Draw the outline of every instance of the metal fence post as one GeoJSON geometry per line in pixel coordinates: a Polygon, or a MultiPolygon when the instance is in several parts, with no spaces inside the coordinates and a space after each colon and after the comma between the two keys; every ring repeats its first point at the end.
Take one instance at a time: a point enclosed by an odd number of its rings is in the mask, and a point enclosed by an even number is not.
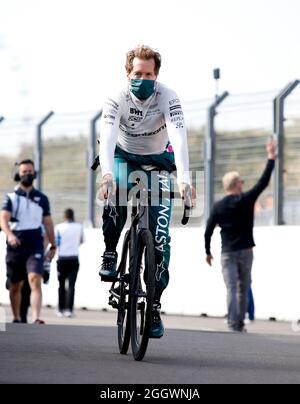
{"type": "Polygon", "coordinates": [[[54,113],[55,112],[51,111],[38,123],[36,133],[36,138],[34,154],[35,169],[37,173],[37,184],[36,182],[37,189],[42,190],[42,159],[43,155],[42,140],[42,127],[46,122],[54,113]]]}
{"type": "Polygon", "coordinates": [[[209,217],[214,201],[214,192],[215,170],[215,165],[216,143],[215,139],[216,135],[214,125],[215,117],[217,114],[217,108],[224,100],[224,99],[230,94],[226,91],[216,98],[215,102],[208,107],[207,114],[207,129],[205,143],[205,160],[204,164],[205,168],[205,202],[204,206],[205,218],[205,223],[209,217]]]}
{"type": "Polygon", "coordinates": [[[284,225],[284,216],[283,212],[284,204],[284,119],[284,102],[287,97],[296,87],[299,84],[300,80],[295,80],[282,89],[277,96],[273,99],[273,127],[274,135],[277,141],[277,158],[275,164],[273,195],[274,202],[273,213],[273,225],[284,225]]]}
{"type": "Polygon", "coordinates": [[[93,117],[90,123],[90,132],[88,150],[88,220],[92,227],[95,227],[95,199],[96,195],[95,190],[95,172],[92,170],[90,168],[93,163],[94,159],[96,155],[96,125],[102,114],[102,109],[93,117]]]}

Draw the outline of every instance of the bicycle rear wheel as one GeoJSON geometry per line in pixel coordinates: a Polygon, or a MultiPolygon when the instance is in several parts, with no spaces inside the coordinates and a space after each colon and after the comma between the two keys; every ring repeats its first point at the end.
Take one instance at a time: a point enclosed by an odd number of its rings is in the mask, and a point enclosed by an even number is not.
{"type": "Polygon", "coordinates": [[[143,359],[147,349],[152,319],[152,311],[155,287],[155,262],[153,238],[151,232],[148,230],[142,230],[139,234],[138,240],[137,253],[133,267],[131,289],[131,311],[130,315],[131,319],[131,343],[134,359],[139,361],[143,359]]]}
{"type": "Polygon", "coordinates": [[[131,263],[129,259],[130,245],[130,233],[128,230],[125,235],[123,247],[121,260],[119,268],[119,278],[120,276],[119,284],[117,287],[119,294],[119,299],[117,320],[118,332],[118,339],[119,351],[122,355],[127,353],[130,341],[130,297],[129,293],[130,275],[129,271],[131,263]]]}

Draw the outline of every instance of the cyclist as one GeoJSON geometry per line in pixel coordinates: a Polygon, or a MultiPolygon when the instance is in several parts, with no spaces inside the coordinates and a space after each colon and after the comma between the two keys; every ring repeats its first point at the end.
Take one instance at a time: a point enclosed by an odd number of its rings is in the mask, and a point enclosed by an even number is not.
{"type": "MultiPolygon", "coordinates": [[[[170,190],[170,173],[177,168],[177,180],[181,197],[185,198],[190,186],[189,163],[187,139],[183,113],[177,94],[172,90],[157,81],[161,63],[161,55],[149,47],[142,45],[130,50],[127,54],[125,69],[127,73],[128,86],[114,97],[108,98],[104,105],[101,121],[100,131],[101,135],[100,160],[102,172],[102,181],[100,185],[100,199],[106,199],[108,195],[109,184],[114,182],[116,189],[116,205],[103,210],[103,232],[106,249],[103,255],[102,265],[99,274],[103,281],[113,281],[117,275],[117,256],[116,247],[127,216],[127,193],[133,186],[133,182],[136,176],[145,178],[152,190],[155,182],[159,189],[166,191],[170,190]],[[126,196],[124,202],[122,194],[122,188],[126,188],[126,196]],[[129,175],[134,172],[140,172],[134,177],[129,175]]],[[[155,301],[153,307],[153,321],[150,337],[159,338],[163,336],[164,327],[160,317],[160,301],[163,290],[167,287],[169,279],[170,242],[169,229],[171,214],[171,207],[170,200],[166,197],[161,197],[157,206],[151,206],[149,213],[149,228],[154,238],[156,266],[157,270],[155,275],[156,283],[155,301]]]]}

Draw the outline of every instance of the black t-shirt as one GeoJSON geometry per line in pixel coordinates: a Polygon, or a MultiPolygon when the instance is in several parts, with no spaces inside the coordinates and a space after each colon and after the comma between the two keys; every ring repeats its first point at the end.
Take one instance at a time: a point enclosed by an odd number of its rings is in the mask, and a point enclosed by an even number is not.
{"type": "Polygon", "coordinates": [[[221,229],[222,248],[222,252],[229,252],[253,247],[255,245],[253,237],[254,207],[255,202],[264,189],[268,186],[274,165],[274,160],[268,160],[266,167],[261,177],[255,186],[248,191],[239,195],[227,195],[219,201],[215,203],[207,223],[205,234],[205,247],[207,255],[211,255],[210,246],[211,239],[215,226],[219,225],[221,229]]]}

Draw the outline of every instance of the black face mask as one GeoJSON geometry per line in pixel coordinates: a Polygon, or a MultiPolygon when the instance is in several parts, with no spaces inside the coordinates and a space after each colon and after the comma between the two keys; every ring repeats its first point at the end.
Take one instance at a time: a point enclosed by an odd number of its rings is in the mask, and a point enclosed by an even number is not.
{"type": "Polygon", "coordinates": [[[20,177],[20,182],[23,186],[28,187],[32,186],[34,179],[34,175],[32,174],[26,174],[20,177]]]}

